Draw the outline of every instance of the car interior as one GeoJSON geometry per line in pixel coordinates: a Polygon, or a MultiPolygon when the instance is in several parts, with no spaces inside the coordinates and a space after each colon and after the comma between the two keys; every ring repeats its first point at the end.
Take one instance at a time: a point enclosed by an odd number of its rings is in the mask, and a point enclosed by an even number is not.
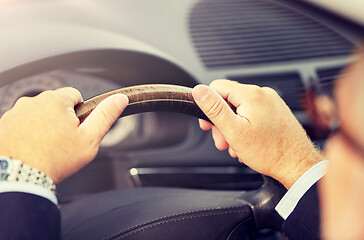
{"type": "MultiPolygon", "coordinates": [[[[91,0],[25,1],[20,0],[0,2],[0,33],[2,37],[0,65],[0,116],[12,107],[19,97],[34,96],[45,90],[71,86],[77,88],[85,99],[116,89],[145,84],[169,84],[192,88],[199,83],[207,85],[216,79],[230,79],[240,83],[271,87],[280,95],[306,130],[312,141],[320,148],[324,146],[327,133],[318,130],[307,113],[306,93],[314,87],[331,93],[334,80],[351,60],[351,53],[358,48],[364,32],[362,20],[340,11],[340,6],[327,6],[318,1],[262,0],[186,0],[182,1],[160,0],[107,0],[101,1],[91,0]]],[[[256,172],[215,148],[211,133],[200,130],[196,117],[185,114],[153,111],[122,117],[113,126],[102,142],[97,156],[94,161],[57,186],[57,196],[62,214],[62,239],[282,239],[280,232],[282,221],[274,211],[274,207],[286,191],[282,185],[256,172]]]]}

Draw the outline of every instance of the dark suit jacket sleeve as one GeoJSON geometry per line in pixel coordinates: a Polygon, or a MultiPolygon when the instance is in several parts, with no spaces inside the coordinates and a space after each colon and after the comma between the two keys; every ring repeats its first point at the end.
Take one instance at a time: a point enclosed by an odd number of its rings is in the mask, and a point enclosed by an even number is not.
{"type": "Polygon", "coordinates": [[[39,196],[31,194],[18,192],[7,192],[5,193],[0,193],[0,239],[35,239],[39,240],[46,239],[60,239],[60,213],[58,207],[49,200],[39,196]]]}
{"type": "Polygon", "coordinates": [[[320,227],[319,220],[320,222],[319,207],[319,202],[317,188],[317,182],[308,190],[300,200],[292,213],[287,218],[283,225],[283,230],[284,234],[288,239],[297,240],[303,240],[320,239],[320,227]]]}

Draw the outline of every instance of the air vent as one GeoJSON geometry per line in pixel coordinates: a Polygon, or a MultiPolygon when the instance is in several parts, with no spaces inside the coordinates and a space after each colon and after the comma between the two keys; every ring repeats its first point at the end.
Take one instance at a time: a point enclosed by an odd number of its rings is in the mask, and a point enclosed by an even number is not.
{"type": "Polygon", "coordinates": [[[335,80],[337,80],[341,75],[342,77],[342,71],[344,67],[345,66],[342,66],[338,67],[324,69],[321,69],[317,70],[317,74],[319,79],[319,83],[320,89],[323,93],[332,95],[332,92],[335,80]]]}
{"type": "Polygon", "coordinates": [[[246,76],[231,76],[227,78],[237,81],[241,83],[250,84],[254,84],[263,87],[265,86],[270,87],[276,90],[290,108],[292,111],[302,110],[302,103],[304,95],[304,86],[302,81],[298,73],[291,73],[277,74],[246,76]]]}
{"type": "Polygon", "coordinates": [[[306,15],[273,1],[265,0],[202,0],[195,5],[191,11],[189,22],[191,38],[200,58],[207,68],[241,67],[262,64],[312,59],[319,59],[342,56],[348,56],[352,48],[352,43],[331,29],[306,15]]]}

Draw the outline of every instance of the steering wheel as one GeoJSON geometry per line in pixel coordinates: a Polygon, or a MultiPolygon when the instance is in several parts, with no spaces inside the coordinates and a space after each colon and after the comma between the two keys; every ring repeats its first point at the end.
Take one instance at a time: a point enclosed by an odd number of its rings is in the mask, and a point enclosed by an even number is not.
{"type": "Polygon", "coordinates": [[[87,117],[102,100],[112,95],[120,93],[125,94],[129,99],[129,104],[123,112],[120,117],[124,117],[129,115],[146,112],[164,111],[171,112],[175,112],[187,114],[209,121],[210,121],[206,116],[199,108],[194,101],[192,94],[192,89],[187,87],[174,85],[162,84],[151,84],[147,85],[141,85],[124,88],[119,89],[102,94],[89,99],[75,107],[76,114],[82,123],[86,117],[87,117]]]}
{"type": "MultiPolygon", "coordinates": [[[[117,190],[96,194],[69,204],[61,206],[62,220],[62,239],[191,239],[209,240],[214,239],[234,240],[254,238],[254,234],[257,230],[267,228],[281,230],[283,221],[276,212],[274,208],[286,191],[280,183],[268,177],[263,176],[264,182],[259,189],[247,191],[218,191],[187,189],[161,188],[140,188],[117,190]]],[[[96,96],[75,107],[76,114],[82,122],[102,100],[111,95],[119,93],[127,94],[129,100],[129,104],[120,117],[138,113],[154,111],[167,111],[183,113],[207,120],[208,119],[195,103],[191,93],[193,89],[181,86],[159,85],[143,85],[119,89],[96,96]]]]}

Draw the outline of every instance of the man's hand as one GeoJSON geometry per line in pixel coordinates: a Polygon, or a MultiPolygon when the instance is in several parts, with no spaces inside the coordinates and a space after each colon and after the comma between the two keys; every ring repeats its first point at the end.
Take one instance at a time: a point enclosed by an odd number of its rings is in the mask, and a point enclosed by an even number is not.
{"type": "Polygon", "coordinates": [[[61,181],[75,172],[91,161],[96,155],[98,151],[100,142],[128,104],[128,98],[124,95],[119,94],[111,96],[100,103],[81,125],[75,114],[74,106],[83,101],[79,91],[72,88],[63,88],[53,91],[46,91],[33,98],[24,97],[19,99],[12,109],[5,113],[0,120],[0,155],[7,156],[17,159],[45,173],[56,183],[61,181]]]}
{"type": "Polygon", "coordinates": [[[212,129],[212,133],[216,147],[220,150],[228,150],[232,157],[238,157],[240,162],[244,163],[254,170],[261,173],[272,177],[280,181],[288,190],[300,176],[316,163],[322,160],[321,154],[316,150],[306,134],[304,130],[285,103],[273,89],[265,87],[262,88],[254,85],[246,85],[227,80],[216,80],[210,84],[210,87],[199,85],[193,89],[193,96],[196,102],[209,119],[215,124],[213,125],[206,121],[200,120],[200,125],[203,130],[207,130],[212,129]],[[230,108],[226,101],[230,102],[236,109],[236,113],[230,108]]]}

